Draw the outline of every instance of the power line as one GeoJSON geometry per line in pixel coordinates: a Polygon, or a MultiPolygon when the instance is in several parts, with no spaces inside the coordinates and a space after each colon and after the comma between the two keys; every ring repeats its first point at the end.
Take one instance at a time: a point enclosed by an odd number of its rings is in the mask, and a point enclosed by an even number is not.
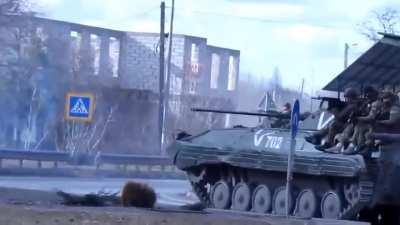
{"type": "MultiPolygon", "coordinates": [[[[299,24],[303,23],[304,24],[308,24],[314,26],[332,29],[349,29],[350,27],[332,25],[328,24],[324,24],[312,22],[304,20],[284,20],[270,19],[254,17],[241,16],[230,14],[224,13],[220,13],[208,11],[195,10],[191,10],[189,11],[196,14],[205,15],[209,15],[221,17],[229,17],[241,20],[258,21],[256,22],[275,24],[299,24]]],[[[181,11],[187,10],[188,9],[179,8],[175,8],[181,11]]]]}
{"type": "Polygon", "coordinates": [[[133,18],[138,17],[146,16],[151,13],[157,9],[158,11],[159,7],[157,4],[157,6],[153,6],[147,10],[140,12],[136,13],[138,14],[133,14],[132,18],[133,16],[133,18]]]}

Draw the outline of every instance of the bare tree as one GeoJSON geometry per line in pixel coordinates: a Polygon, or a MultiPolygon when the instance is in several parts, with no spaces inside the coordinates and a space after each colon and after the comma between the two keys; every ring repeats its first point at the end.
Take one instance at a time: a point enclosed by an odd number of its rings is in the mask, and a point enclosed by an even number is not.
{"type": "MultiPolygon", "coordinates": [[[[34,4],[34,0],[0,0],[0,16],[11,15],[36,15],[37,13],[32,10],[34,4]]],[[[6,18],[1,18],[0,21],[2,23],[7,22],[7,20],[3,20],[6,18]]]]}
{"type": "Polygon", "coordinates": [[[67,121],[63,124],[65,125],[64,131],[65,151],[76,153],[94,153],[94,152],[102,140],[109,125],[113,120],[114,116],[114,112],[117,106],[114,106],[110,108],[108,112],[98,112],[91,123],[81,123],[73,121],[67,121]]]}
{"type": "Polygon", "coordinates": [[[378,32],[382,32],[390,34],[400,34],[400,12],[398,9],[391,7],[387,7],[385,8],[371,11],[367,19],[358,25],[358,29],[360,33],[370,40],[374,41],[378,41],[379,37],[378,32]]]}
{"type": "Polygon", "coordinates": [[[14,14],[18,14],[22,12],[23,6],[25,1],[17,0],[0,0],[0,15],[14,14]]]}
{"type": "MultiPolygon", "coordinates": [[[[0,119],[2,128],[1,133],[2,138],[5,138],[9,144],[12,138],[5,133],[8,129],[8,133],[11,133],[10,128],[20,137],[22,132],[23,120],[25,108],[30,104],[21,100],[26,99],[33,99],[35,95],[29,96],[29,92],[34,92],[30,85],[29,80],[34,70],[36,62],[28,62],[27,58],[32,58],[40,51],[38,44],[33,44],[29,49],[29,53],[26,49],[22,51],[24,43],[33,43],[35,38],[28,29],[19,29],[13,21],[13,17],[18,16],[25,16],[34,14],[31,9],[30,1],[26,0],[0,0],[0,79],[0,94],[1,96],[0,103],[7,105],[8,113],[3,112],[0,119]]],[[[31,126],[31,116],[28,120],[28,126],[31,126]]],[[[25,24],[25,27],[30,27],[30,24],[25,24]]],[[[17,137],[16,144],[20,141],[17,137]]],[[[32,111],[32,106],[29,110],[32,111]]]]}

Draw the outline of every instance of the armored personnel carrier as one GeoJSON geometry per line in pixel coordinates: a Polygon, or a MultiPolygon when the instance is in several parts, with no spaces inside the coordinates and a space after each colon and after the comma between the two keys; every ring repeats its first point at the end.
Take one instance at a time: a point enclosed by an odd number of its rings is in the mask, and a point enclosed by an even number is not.
{"type": "MultiPolygon", "coordinates": [[[[196,135],[182,134],[168,149],[169,154],[173,156],[175,165],[180,169],[186,172],[194,191],[206,207],[271,214],[286,215],[286,173],[291,136],[289,129],[271,128],[262,126],[248,127],[238,126],[230,128],[209,130],[196,135]]],[[[306,142],[304,137],[311,134],[312,130],[306,129],[300,129],[296,139],[293,174],[293,181],[289,201],[290,215],[305,218],[316,217],[338,219],[359,219],[372,222],[376,224],[383,219],[394,221],[400,201],[400,185],[398,181],[400,174],[400,154],[386,149],[395,149],[396,144],[389,144],[363,155],[347,155],[326,153],[314,149],[313,144],[306,142]]],[[[280,115],[268,113],[261,114],[255,113],[233,112],[218,111],[218,112],[275,117],[280,115]]]]}

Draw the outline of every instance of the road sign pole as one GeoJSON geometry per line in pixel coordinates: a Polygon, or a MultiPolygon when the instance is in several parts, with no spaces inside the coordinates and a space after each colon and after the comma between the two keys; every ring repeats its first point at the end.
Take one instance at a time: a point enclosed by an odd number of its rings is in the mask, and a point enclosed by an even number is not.
{"type": "Polygon", "coordinates": [[[159,141],[160,155],[164,155],[163,141],[164,137],[164,132],[163,134],[164,126],[164,119],[165,121],[164,114],[165,109],[164,100],[164,94],[165,94],[164,90],[165,82],[164,69],[165,63],[164,58],[165,60],[165,54],[164,52],[165,48],[164,43],[165,45],[165,3],[163,0],[161,3],[160,10],[161,8],[160,17],[160,35],[159,66],[159,100],[159,141]]]}
{"type": "Polygon", "coordinates": [[[293,162],[293,157],[295,149],[296,144],[296,140],[292,138],[291,140],[290,147],[290,151],[288,157],[288,164],[287,173],[287,177],[286,182],[287,180],[286,187],[286,204],[285,202],[286,208],[286,216],[289,216],[290,212],[289,203],[290,205],[291,187],[292,176],[293,162]]]}
{"type": "Polygon", "coordinates": [[[300,109],[299,102],[300,101],[296,100],[293,107],[291,117],[291,138],[290,149],[288,155],[287,177],[286,182],[287,180],[286,187],[286,203],[285,201],[286,209],[286,216],[288,217],[290,214],[290,207],[289,207],[291,195],[291,182],[293,178],[292,173],[293,168],[294,164],[294,159],[296,144],[296,137],[298,129],[298,125],[300,116],[300,109]]]}

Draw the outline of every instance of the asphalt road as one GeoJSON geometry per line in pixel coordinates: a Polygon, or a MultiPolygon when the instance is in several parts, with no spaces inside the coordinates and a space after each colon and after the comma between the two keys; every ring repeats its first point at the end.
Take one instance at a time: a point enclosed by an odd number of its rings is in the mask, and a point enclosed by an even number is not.
{"type": "Polygon", "coordinates": [[[123,223],[128,224],[143,224],[156,225],[161,223],[167,225],[199,224],[222,225],[250,224],[257,225],[286,225],[309,224],[322,225],[367,224],[363,223],[329,220],[304,220],[293,218],[289,219],[285,217],[261,215],[256,213],[208,209],[202,213],[197,212],[179,211],[179,207],[171,207],[171,205],[181,205],[197,201],[191,192],[188,182],[181,180],[162,180],[140,179],[134,180],[146,183],[155,188],[158,195],[158,203],[162,210],[158,211],[145,210],[136,208],[114,207],[68,207],[53,203],[56,195],[47,191],[61,190],[72,193],[81,194],[103,190],[113,192],[117,192],[127,180],[118,178],[114,179],[107,178],[103,179],[87,178],[68,178],[60,177],[56,178],[42,177],[10,177],[0,176],[0,193],[8,198],[1,199],[8,204],[0,204],[0,224],[73,224],[106,224],[115,225],[123,223]],[[42,190],[35,191],[19,190],[21,189],[42,190]],[[202,215],[207,212],[207,216],[202,215]],[[29,205],[29,207],[20,207],[24,206],[29,205]]]}
{"type": "MultiPolygon", "coordinates": [[[[118,192],[122,187],[125,182],[130,179],[116,178],[75,178],[53,177],[22,177],[0,176],[0,187],[21,188],[25,189],[49,191],[61,190],[66,192],[80,194],[95,193],[100,191],[104,191],[112,193],[118,192]]],[[[181,205],[198,201],[191,191],[190,185],[187,181],[181,180],[163,180],[141,179],[135,179],[133,180],[146,183],[154,188],[158,196],[158,203],[163,204],[181,205]]]]}

